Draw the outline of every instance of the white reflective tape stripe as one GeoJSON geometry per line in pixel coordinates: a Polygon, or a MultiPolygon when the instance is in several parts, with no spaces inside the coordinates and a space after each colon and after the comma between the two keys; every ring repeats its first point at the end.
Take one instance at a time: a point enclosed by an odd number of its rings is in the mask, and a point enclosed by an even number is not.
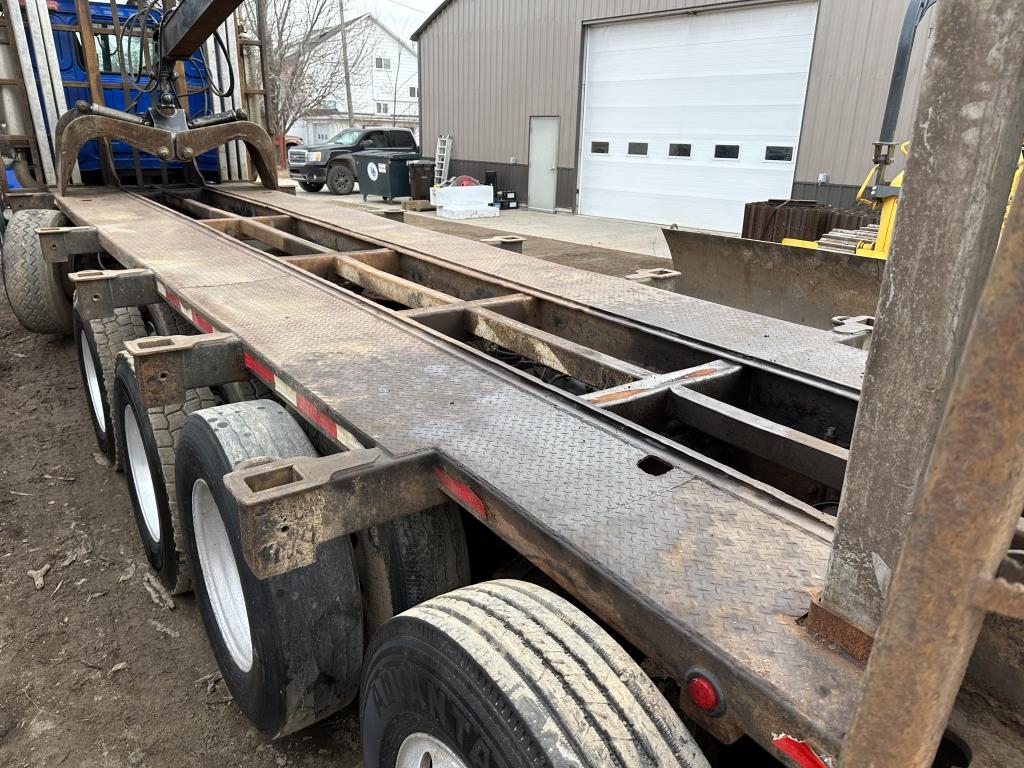
{"type": "Polygon", "coordinates": [[[158,282],[156,286],[158,294],[166,298],[167,294],[167,288],[163,284],[158,282]]]}
{"type": "Polygon", "coordinates": [[[352,434],[335,422],[335,426],[337,433],[337,441],[349,449],[359,449],[364,447],[362,443],[352,434]]]}
{"type": "Polygon", "coordinates": [[[296,391],[286,383],[279,377],[275,375],[274,390],[294,407],[297,407],[296,391]]]}

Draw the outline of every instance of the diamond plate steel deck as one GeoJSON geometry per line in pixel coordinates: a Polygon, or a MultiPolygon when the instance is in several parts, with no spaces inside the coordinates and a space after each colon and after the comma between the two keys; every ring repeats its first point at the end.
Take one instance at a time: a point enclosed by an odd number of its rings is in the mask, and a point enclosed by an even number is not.
{"type": "Polygon", "coordinates": [[[623,280],[509,252],[471,240],[389,220],[385,217],[305,196],[299,197],[246,185],[225,185],[220,191],[303,218],[317,221],[360,237],[372,238],[480,272],[537,292],[554,296],[684,337],[720,349],[819,379],[855,392],[860,390],[867,355],[863,350],[837,343],[831,333],[623,280]]]}
{"type": "MultiPolygon", "coordinates": [[[[767,744],[774,729],[814,738],[835,751],[847,726],[860,682],[856,666],[809,635],[796,621],[807,611],[811,591],[820,588],[829,550],[827,535],[799,522],[780,500],[679,453],[670,472],[655,478],[636,465],[653,450],[664,456],[666,450],[611,419],[456,348],[453,343],[385,309],[348,294],[149,200],[125,192],[88,190],[57,199],[58,204],[76,223],[96,226],[102,246],[126,266],[151,268],[175,293],[211,318],[216,330],[228,331],[318,400],[339,420],[393,455],[436,446],[522,515],[515,521],[524,534],[515,542],[550,575],[678,677],[694,664],[710,667],[722,680],[733,712],[753,735],[767,744]]],[[[613,302],[611,287],[597,280],[594,289],[613,302]]],[[[582,299],[588,280],[569,281],[582,299]]]]}

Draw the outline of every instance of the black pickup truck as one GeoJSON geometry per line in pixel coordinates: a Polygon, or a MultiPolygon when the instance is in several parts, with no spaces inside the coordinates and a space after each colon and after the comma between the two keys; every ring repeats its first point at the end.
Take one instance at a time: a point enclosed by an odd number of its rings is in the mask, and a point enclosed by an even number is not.
{"type": "Polygon", "coordinates": [[[288,166],[290,178],[297,181],[302,188],[309,192],[318,192],[326,185],[333,194],[344,195],[352,192],[356,177],[355,163],[351,153],[370,149],[403,151],[417,151],[418,147],[412,132],[405,128],[387,127],[346,128],[325,144],[295,146],[288,151],[288,166]]]}

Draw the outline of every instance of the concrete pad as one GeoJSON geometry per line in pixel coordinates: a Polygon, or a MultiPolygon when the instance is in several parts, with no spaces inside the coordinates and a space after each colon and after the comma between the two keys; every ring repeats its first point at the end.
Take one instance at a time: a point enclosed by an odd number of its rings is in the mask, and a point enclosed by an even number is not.
{"type": "MultiPolygon", "coordinates": [[[[659,225],[577,215],[567,212],[553,214],[523,209],[501,210],[499,216],[481,221],[466,219],[463,224],[522,236],[546,239],[670,260],[671,256],[659,225]]],[[[372,198],[364,202],[361,195],[334,196],[325,190],[315,194],[338,204],[376,211],[401,209],[400,203],[387,203],[372,198]]],[[[422,212],[414,215],[437,218],[436,212],[422,212]]],[[[298,189],[299,196],[311,194],[298,189]]]]}

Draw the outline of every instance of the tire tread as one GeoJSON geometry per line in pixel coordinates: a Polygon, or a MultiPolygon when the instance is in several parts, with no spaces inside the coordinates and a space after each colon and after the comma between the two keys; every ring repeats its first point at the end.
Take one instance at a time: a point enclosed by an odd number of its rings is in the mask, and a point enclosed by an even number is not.
{"type": "Polygon", "coordinates": [[[58,211],[47,209],[27,209],[15,213],[8,224],[3,241],[2,262],[4,287],[11,307],[20,323],[28,330],[38,333],[70,334],[72,322],[71,305],[63,292],[62,286],[55,281],[53,266],[45,262],[35,229],[41,227],[66,225],[69,221],[58,211]]]}

